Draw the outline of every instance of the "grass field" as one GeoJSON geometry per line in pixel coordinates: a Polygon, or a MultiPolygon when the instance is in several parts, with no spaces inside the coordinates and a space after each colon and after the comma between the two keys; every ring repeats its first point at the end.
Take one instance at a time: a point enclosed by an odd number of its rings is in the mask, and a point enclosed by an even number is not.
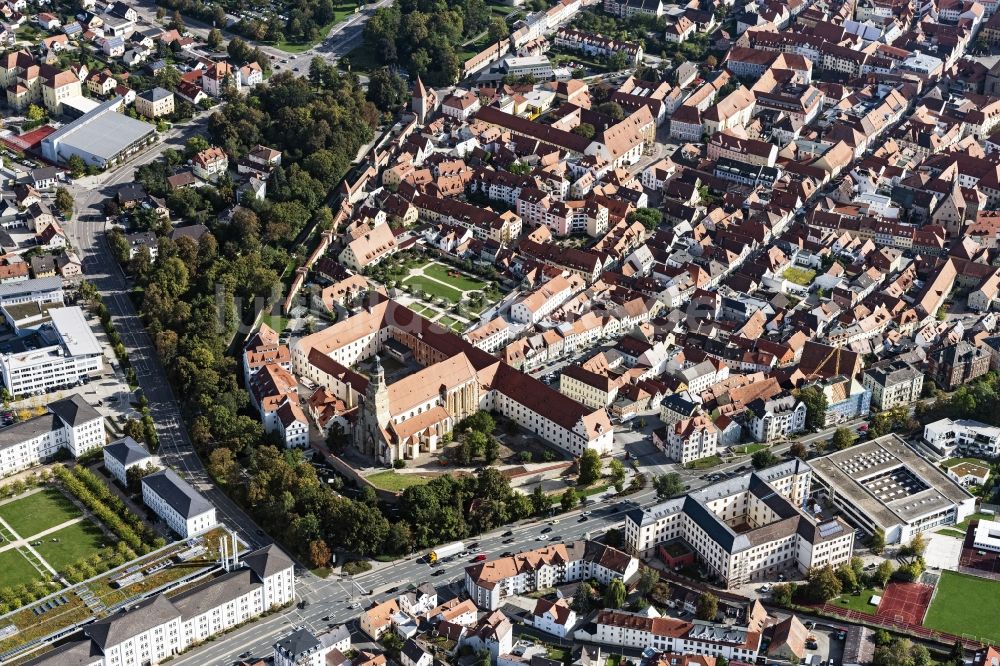
{"type": "Polygon", "coordinates": [[[695,470],[702,470],[714,467],[722,463],[721,457],[714,455],[698,459],[691,462],[686,465],[687,468],[695,470]]]}
{"type": "Polygon", "coordinates": [[[423,267],[424,273],[438,280],[446,283],[457,289],[464,291],[470,291],[481,290],[486,287],[486,283],[460,274],[456,276],[448,274],[449,268],[440,264],[432,263],[423,267]]]}
{"type": "Polygon", "coordinates": [[[30,583],[36,580],[41,580],[42,576],[38,572],[20,552],[15,549],[11,549],[0,553],[0,588],[30,583]]]}
{"type": "Polygon", "coordinates": [[[446,299],[452,303],[458,303],[462,297],[462,292],[451,287],[441,284],[423,276],[414,276],[404,280],[404,283],[412,288],[417,287],[425,294],[435,297],[441,297],[446,299]]]}
{"type": "Polygon", "coordinates": [[[962,636],[975,636],[994,643],[1000,642],[1000,622],[996,622],[1000,614],[1000,582],[956,573],[951,571],[943,571],[932,603],[926,615],[924,625],[929,628],[943,631],[962,636]]]}
{"type": "Polygon", "coordinates": [[[22,538],[27,538],[61,523],[82,515],[75,505],[58,490],[54,488],[47,488],[39,492],[0,506],[0,515],[22,538]]]}
{"type": "Polygon", "coordinates": [[[790,267],[783,273],[783,277],[793,283],[802,286],[807,286],[812,283],[813,279],[815,278],[816,272],[812,270],[795,267],[790,267]]]}
{"type": "Polygon", "coordinates": [[[882,595],[882,590],[875,588],[864,588],[859,595],[844,594],[829,603],[838,607],[848,609],[859,612],[873,614],[877,611],[877,607],[868,603],[873,595],[882,595]]]}
{"type": "Polygon", "coordinates": [[[288,325],[289,319],[285,317],[274,315],[266,315],[262,317],[262,323],[266,324],[278,333],[282,333],[288,325]]]}
{"type": "Polygon", "coordinates": [[[967,529],[971,521],[976,520],[996,520],[996,516],[982,513],[976,512],[965,519],[961,522],[953,526],[953,529],[964,533],[967,529]]]}
{"type": "Polygon", "coordinates": [[[35,550],[57,571],[61,571],[67,567],[93,554],[105,545],[109,545],[110,540],[105,537],[99,527],[90,521],[85,520],[46,536],[40,545],[36,546],[35,550]],[[53,543],[52,539],[59,539],[53,543]]]}
{"type": "Polygon", "coordinates": [[[741,446],[733,447],[731,449],[734,453],[742,455],[747,455],[755,453],[757,451],[768,448],[766,444],[749,444],[741,446]]]}
{"type": "Polygon", "coordinates": [[[399,492],[413,486],[423,485],[434,479],[438,475],[411,473],[400,474],[393,470],[388,470],[371,475],[366,477],[367,480],[377,487],[385,490],[399,492]]]}
{"type": "Polygon", "coordinates": [[[946,460],[940,464],[941,466],[947,469],[963,463],[969,463],[988,467],[989,463],[981,459],[968,457],[957,457],[946,460]]]}
{"type": "Polygon", "coordinates": [[[449,327],[453,330],[457,331],[461,331],[464,327],[462,323],[446,315],[440,318],[437,322],[443,326],[449,327]]]}

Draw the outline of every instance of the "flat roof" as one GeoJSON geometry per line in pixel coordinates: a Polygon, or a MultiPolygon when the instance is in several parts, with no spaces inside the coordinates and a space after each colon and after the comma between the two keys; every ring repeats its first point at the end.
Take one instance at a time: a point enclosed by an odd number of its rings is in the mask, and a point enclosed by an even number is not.
{"type": "Polygon", "coordinates": [[[881,527],[886,528],[902,523],[912,523],[921,517],[964,502],[972,497],[941,470],[917,454],[898,435],[890,434],[811,461],[814,473],[822,483],[832,487],[850,503],[862,511],[881,527]]]}
{"type": "Polygon", "coordinates": [[[95,336],[80,307],[73,306],[69,307],[51,309],[48,313],[54,327],[67,350],[73,356],[96,355],[102,354],[102,349],[95,336]]]}
{"type": "MultiPolygon", "coordinates": [[[[106,160],[112,160],[124,149],[156,131],[155,126],[132,118],[114,110],[121,101],[120,97],[105,103],[75,121],[64,126],[44,140],[45,144],[59,141],[61,146],[68,146],[106,160]]],[[[57,156],[62,151],[56,150],[57,156]]]]}

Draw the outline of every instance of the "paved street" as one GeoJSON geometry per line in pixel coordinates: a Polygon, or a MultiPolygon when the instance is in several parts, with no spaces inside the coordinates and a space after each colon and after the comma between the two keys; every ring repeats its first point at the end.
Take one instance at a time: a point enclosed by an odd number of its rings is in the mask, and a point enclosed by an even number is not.
{"type": "MultiPolygon", "coordinates": [[[[308,604],[304,609],[295,609],[284,615],[269,617],[216,640],[203,648],[175,659],[173,663],[188,666],[229,663],[248,649],[254,656],[267,656],[275,639],[295,626],[305,626],[318,631],[329,625],[353,621],[361,611],[349,607],[356,602],[365,607],[398,595],[386,590],[399,586],[400,592],[410,584],[418,585],[428,580],[438,586],[441,601],[457,595],[464,580],[464,569],[471,564],[471,557],[451,562],[436,568],[417,561],[416,555],[353,578],[333,578],[323,581],[314,578],[303,587],[303,579],[299,578],[300,594],[308,604]],[[371,596],[363,595],[361,590],[374,592],[371,596]]],[[[579,510],[560,516],[550,535],[559,535],[566,541],[592,536],[620,523],[632,504],[595,502],[579,510]],[[584,509],[594,513],[585,522],[579,522],[584,509]]],[[[483,552],[492,558],[508,550],[515,552],[541,547],[545,542],[538,540],[542,529],[550,526],[543,520],[533,520],[468,539],[465,543],[478,542],[483,552]],[[514,543],[505,544],[503,535],[509,528],[513,533],[514,543]]],[[[653,497],[652,491],[648,490],[629,498],[649,502],[653,497]]],[[[365,640],[363,634],[355,633],[354,640],[365,640]]]]}

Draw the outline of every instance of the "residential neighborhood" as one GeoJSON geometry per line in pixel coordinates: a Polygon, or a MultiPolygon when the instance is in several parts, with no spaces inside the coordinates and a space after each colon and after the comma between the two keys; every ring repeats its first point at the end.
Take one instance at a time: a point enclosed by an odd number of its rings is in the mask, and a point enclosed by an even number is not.
{"type": "Polygon", "coordinates": [[[0,77],[5,87],[0,170],[0,663],[39,666],[262,666],[997,666],[1000,660],[1000,189],[1000,11],[990,0],[693,0],[455,0],[449,3],[179,2],[7,0],[0,4],[0,77]]]}

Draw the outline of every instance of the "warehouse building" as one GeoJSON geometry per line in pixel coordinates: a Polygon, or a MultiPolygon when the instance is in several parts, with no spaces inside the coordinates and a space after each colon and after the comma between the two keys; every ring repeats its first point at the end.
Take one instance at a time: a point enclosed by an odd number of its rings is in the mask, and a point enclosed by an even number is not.
{"type": "Polygon", "coordinates": [[[115,165],[146,148],[156,140],[156,128],[151,124],[131,118],[118,112],[122,105],[121,97],[104,103],[46,137],[42,142],[42,156],[53,163],[66,163],[72,156],[79,156],[86,164],[102,168],[115,165]]]}
{"type": "Polygon", "coordinates": [[[975,512],[975,499],[942,471],[916,453],[897,435],[891,434],[849,448],[812,461],[813,477],[818,494],[825,497],[850,520],[870,534],[877,528],[883,530],[887,544],[908,543],[914,535],[942,526],[957,524],[975,512]]]}

